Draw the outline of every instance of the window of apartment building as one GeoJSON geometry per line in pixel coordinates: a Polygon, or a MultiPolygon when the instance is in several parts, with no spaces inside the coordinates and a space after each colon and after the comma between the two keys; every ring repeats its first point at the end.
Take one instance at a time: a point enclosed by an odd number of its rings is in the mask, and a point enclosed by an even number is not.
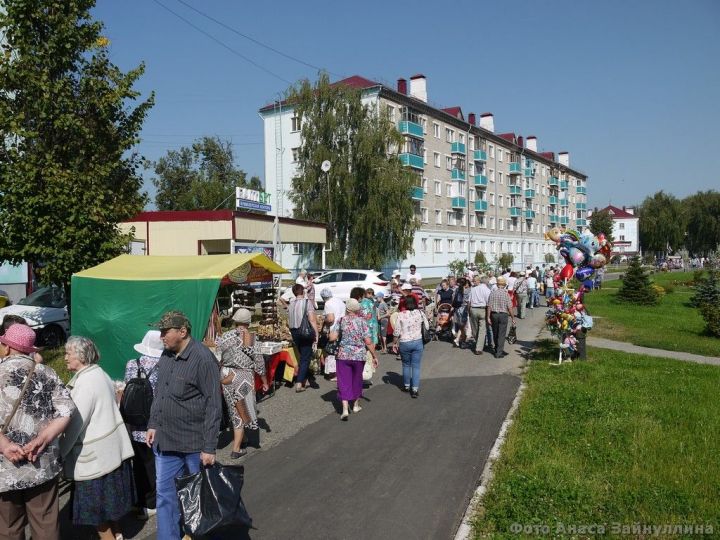
{"type": "Polygon", "coordinates": [[[503,195],[498,195],[498,204],[500,207],[504,207],[504,199],[503,195]]]}
{"type": "Polygon", "coordinates": [[[476,216],[473,214],[471,214],[470,217],[470,227],[472,228],[476,227],[476,216]]]}
{"type": "Polygon", "coordinates": [[[456,191],[457,189],[457,196],[464,197],[465,195],[465,183],[463,182],[459,182],[458,181],[456,191]]]}
{"type": "Polygon", "coordinates": [[[479,216],[477,217],[478,227],[482,228],[486,228],[486,218],[483,216],[479,216]]]}
{"type": "Polygon", "coordinates": [[[421,238],[421,252],[426,253],[427,253],[428,249],[428,247],[427,238],[421,238]]]}
{"type": "Polygon", "coordinates": [[[451,170],[453,168],[453,164],[452,157],[450,156],[446,156],[446,168],[447,170],[451,170]]]}
{"type": "Polygon", "coordinates": [[[488,148],[488,157],[491,159],[495,157],[495,153],[494,151],[495,149],[493,145],[489,143],[488,148]]]}
{"type": "Polygon", "coordinates": [[[446,183],[446,195],[447,197],[451,197],[453,196],[452,189],[452,183],[446,183]]]}
{"type": "Polygon", "coordinates": [[[440,181],[435,180],[434,183],[434,194],[437,196],[442,196],[442,185],[440,181]]]}
{"type": "Polygon", "coordinates": [[[476,193],[475,189],[469,189],[469,200],[470,202],[474,202],[476,199],[476,193]]]}
{"type": "Polygon", "coordinates": [[[581,219],[583,216],[582,217],[582,212],[581,210],[577,210],[576,213],[576,217],[577,219],[581,219]]]}
{"type": "Polygon", "coordinates": [[[451,128],[446,128],[445,130],[446,142],[454,142],[454,130],[450,129],[451,128]]]}
{"type": "Polygon", "coordinates": [[[467,227],[467,215],[466,213],[462,213],[461,216],[461,224],[463,227],[467,227]]]}
{"type": "Polygon", "coordinates": [[[498,181],[500,185],[504,185],[504,181],[503,174],[502,172],[498,171],[497,175],[498,181]]]}
{"type": "Polygon", "coordinates": [[[618,226],[620,230],[624,230],[625,227],[625,223],[622,223],[622,222],[618,224],[618,226]]]}
{"type": "Polygon", "coordinates": [[[293,243],[292,246],[292,254],[295,255],[300,255],[301,253],[301,244],[299,243],[293,243]]]}
{"type": "Polygon", "coordinates": [[[458,251],[462,253],[464,253],[466,249],[465,245],[466,243],[466,241],[461,239],[459,240],[458,241],[458,251]]]}
{"type": "Polygon", "coordinates": [[[446,222],[448,225],[455,226],[456,224],[456,220],[455,213],[453,210],[449,210],[447,211],[446,212],[446,222]]]}
{"type": "Polygon", "coordinates": [[[486,241],[482,240],[481,242],[480,240],[480,247],[481,251],[484,251],[486,248],[486,241]]]}
{"type": "Polygon", "coordinates": [[[420,209],[421,213],[421,222],[424,223],[428,223],[428,209],[429,208],[423,207],[420,209]]]}
{"type": "Polygon", "coordinates": [[[504,230],[505,220],[501,219],[498,220],[499,230],[502,231],[504,230]]]}
{"type": "Polygon", "coordinates": [[[492,191],[489,195],[490,204],[494,206],[495,204],[495,193],[493,192],[492,191]]]}
{"type": "Polygon", "coordinates": [[[300,147],[296,147],[291,149],[292,153],[292,161],[294,162],[298,162],[300,157],[300,147]]]}
{"type": "Polygon", "coordinates": [[[489,169],[488,172],[489,181],[491,182],[495,182],[495,173],[494,169],[489,169]]]}
{"type": "Polygon", "coordinates": [[[434,248],[434,252],[437,253],[442,253],[442,240],[440,239],[435,239],[433,240],[434,248]]]}
{"type": "Polygon", "coordinates": [[[512,243],[514,242],[508,242],[507,245],[507,249],[509,253],[512,253],[514,244],[512,243]]]}
{"type": "Polygon", "coordinates": [[[476,175],[475,170],[475,166],[474,162],[470,162],[468,165],[468,172],[469,176],[473,176],[474,177],[476,175]]]}
{"type": "Polygon", "coordinates": [[[490,249],[491,253],[494,253],[496,248],[496,242],[494,241],[490,241],[490,249]]]}
{"type": "Polygon", "coordinates": [[[625,240],[625,236],[624,235],[620,235],[619,238],[620,241],[624,241],[625,240]]]}
{"type": "Polygon", "coordinates": [[[535,233],[539,233],[540,226],[537,224],[535,224],[535,233]]]}
{"type": "Polygon", "coordinates": [[[454,246],[454,240],[452,239],[447,239],[448,253],[451,253],[455,251],[454,246]]]}
{"type": "Polygon", "coordinates": [[[386,105],[386,109],[387,115],[390,121],[394,122],[395,120],[395,107],[391,105],[387,104],[389,105],[386,105]]]}
{"type": "Polygon", "coordinates": [[[442,214],[441,210],[435,210],[435,223],[438,224],[442,224],[442,214]]]}
{"type": "Polygon", "coordinates": [[[427,194],[428,192],[428,179],[424,177],[423,176],[422,183],[423,192],[427,194]]]}
{"type": "Polygon", "coordinates": [[[291,130],[292,132],[296,132],[301,130],[301,117],[296,114],[291,117],[291,130]]]}
{"type": "Polygon", "coordinates": [[[434,137],[439,139],[440,137],[440,127],[438,123],[433,122],[433,133],[434,137]]]}
{"type": "Polygon", "coordinates": [[[423,161],[424,165],[427,165],[428,162],[427,157],[427,149],[423,149],[423,161]]]}
{"type": "Polygon", "coordinates": [[[464,144],[465,142],[465,134],[463,133],[459,133],[458,137],[461,144],[464,144]]]}
{"type": "Polygon", "coordinates": [[[475,140],[474,136],[470,135],[468,137],[468,146],[471,151],[475,149],[475,140]]]}
{"type": "Polygon", "coordinates": [[[499,252],[502,253],[505,251],[505,242],[501,241],[499,243],[499,252]]]}
{"type": "Polygon", "coordinates": [[[434,152],[434,166],[436,167],[440,167],[440,153],[438,152],[434,152]]]}
{"type": "Polygon", "coordinates": [[[510,232],[514,231],[515,226],[512,220],[508,218],[507,223],[507,227],[510,232]]]}
{"type": "Polygon", "coordinates": [[[476,250],[476,241],[474,240],[470,240],[469,245],[469,249],[472,255],[473,254],[474,254],[476,250]]]}
{"type": "Polygon", "coordinates": [[[503,149],[499,148],[497,150],[497,161],[502,162],[503,160],[503,153],[504,155],[503,149]]]}
{"type": "Polygon", "coordinates": [[[420,118],[420,122],[423,129],[423,134],[426,135],[427,135],[427,119],[423,117],[424,118],[420,118]]]}
{"type": "Polygon", "coordinates": [[[489,228],[492,230],[496,229],[495,228],[495,218],[493,217],[492,216],[489,220],[489,228]]]}

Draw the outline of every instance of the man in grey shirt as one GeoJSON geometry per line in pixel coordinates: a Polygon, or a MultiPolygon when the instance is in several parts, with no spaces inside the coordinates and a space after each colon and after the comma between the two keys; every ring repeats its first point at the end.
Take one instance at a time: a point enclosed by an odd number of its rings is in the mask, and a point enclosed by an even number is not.
{"type": "Polygon", "coordinates": [[[490,288],[487,285],[487,278],[482,278],[477,274],[473,281],[473,286],[470,291],[470,312],[469,317],[471,326],[472,336],[475,342],[473,351],[476,356],[482,354],[485,341],[485,337],[484,322],[486,318],[486,312],[487,302],[491,292],[490,288]]]}
{"type": "Polygon", "coordinates": [[[147,431],[147,445],[154,448],[156,468],[157,500],[157,539],[162,540],[179,540],[182,536],[180,528],[180,515],[175,486],[175,477],[198,472],[201,464],[208,467],[214,463],[221,416],[220,377],[219,369],[215,356],[205,345],[191,337],[191,325],[189,319],[180,311],[168,311],[154,326],[160,329],[165,348],[158,364],[158,380],[147,431]]]}

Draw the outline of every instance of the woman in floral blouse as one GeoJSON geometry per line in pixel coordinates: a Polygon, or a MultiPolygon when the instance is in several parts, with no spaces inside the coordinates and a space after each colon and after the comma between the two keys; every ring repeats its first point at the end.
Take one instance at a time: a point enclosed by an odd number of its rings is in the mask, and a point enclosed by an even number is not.
{"type": "Polygon", "coordinates": [[[356,299],[352,298],[347,301],[346,306],[347,313],[338,324],[337,329],[331,332],[329,339],[333,341],[340,339],[336,365],[338,392],[338,396],[342,403],[343,411],[340,419],[347,422],[349,414],[349,402],[354,401],[353,412],[358,413],[361,409],[358,401],[362,396],[363,381],[362,376],[367,350],[371,352],[373,369],[377,367],[378,361],[375,351],[375,344],[372,340],[368,325],[361,311],[360,303],[356,299]]]}
{"type": "Polygon", "coordinates": [[[33,540],[55,540],[59,539],[58,510],[58,475],[61,469],[58,437],[66,428],[75,409],[70,394],[52,368],[34,362],[31,356],[34,352],[35,332],[24,324],[13,324],[0,339],[0,423],[3,427],[0,438],[0,536],[11,540],[25,538],[25,525],[29,521],[33,540]],[[18,398],[21,398],[15,414],[10,417],[18,398]],[[29,376],[30,381],[23,394],[22,390],[29,376]]]}
{"type": "Polygon", "coordinates": [[[265,364],[263,355],[258,352],[255,342],[255,336],[248,330],[252,315],[249,310],[242,308],[235,312],[232,318],[237,327],[219,337],[216,344],[221,360],[221,382],[226,403],[232,419],[234,434],[231,458],[236,459],[245,455],[247,450],[241,448],[245,428],[258,430],[256,411],[254,376],[255,372],[263,378],[263,391],[267,391],[269,386],[265,375],[265,364]]]}

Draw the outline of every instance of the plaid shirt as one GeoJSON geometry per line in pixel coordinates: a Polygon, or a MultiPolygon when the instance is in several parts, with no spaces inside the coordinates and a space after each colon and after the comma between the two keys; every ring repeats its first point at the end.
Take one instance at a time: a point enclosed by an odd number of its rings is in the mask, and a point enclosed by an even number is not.
{"type": "Polygon", "coordinates": [[[501,313],[511,313],[512,303],[507,290],[503,287],[498,287],[492,291],[488,299],[488,305],[490,312],[501,313]]]}

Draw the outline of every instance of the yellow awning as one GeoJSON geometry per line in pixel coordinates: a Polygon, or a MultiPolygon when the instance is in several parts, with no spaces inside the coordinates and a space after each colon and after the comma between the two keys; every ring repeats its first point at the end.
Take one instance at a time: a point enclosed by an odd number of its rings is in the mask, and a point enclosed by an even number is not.
{"type": "Polygon", "coordinates": [[[239,267],[250,262],[276,274],[289,273],[289,270],[282,267],[262,253],[248,254],[208,255],[188,256],[157,256],[121,255],[109,261],[75,274],[74,276],[85,278],[125,280],[143,280],[147,281],[160,280],[211,279],[220,279],[239,267]]]}

